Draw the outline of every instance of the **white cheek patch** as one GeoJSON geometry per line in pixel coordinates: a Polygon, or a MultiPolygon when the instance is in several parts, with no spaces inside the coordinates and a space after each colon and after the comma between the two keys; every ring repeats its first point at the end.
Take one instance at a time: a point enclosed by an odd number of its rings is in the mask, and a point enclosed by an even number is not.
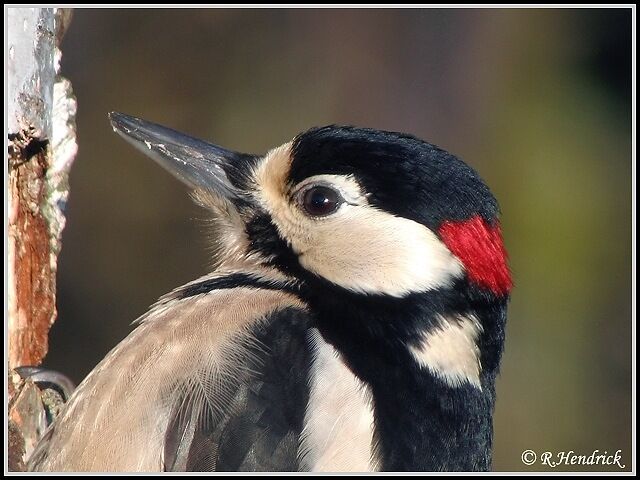
{"type": "Polygon", "coordinates": [[[297,255],[301,266],[313,273],[347,289],[361,293],[376,293],[401,297],[413,292],[420,292],[448,286],[465,273],[462,264],[430,229],[414,221],[393,215],[369,205],[361,188],[353,177],[348,175],[319,175],[306,179],[295,188],[294,193],[315,181],[332,185],[342,193],[346,201],[335,213],[326,217],[310,218],[296,203],[291,204],[287,181],[290,164],[290,143],[271,151],[257,167],[254,173],[260,203],[266,207],[282,238],[286,240],[297,255]]]}
{"type": "Polygon", "coordinates": [[[420,366],[425,368],[452,387],[458,387],[464,383],[469,383],[481,389],[480,376],[481,368],[479,348],[477,342],[482,330],[481,324],[474,315],[466,315],[453,318],[440,317],[438,327],[426,334],[418,346],[410,346],[409,350],[420,366]]]}
{"type": "Polygon", "coordinates": [[[399,297],[415,292],[420,292],[447,286],[464,273],[462,265],[431,230],[416,222],[392,215],[368,205],[357,206],[345,205],[336,214],[314,225],[310,239],[298,238],[291,243],[303,267],[332,282],[354,291],[365,293],[378,293],[399,297]]]}

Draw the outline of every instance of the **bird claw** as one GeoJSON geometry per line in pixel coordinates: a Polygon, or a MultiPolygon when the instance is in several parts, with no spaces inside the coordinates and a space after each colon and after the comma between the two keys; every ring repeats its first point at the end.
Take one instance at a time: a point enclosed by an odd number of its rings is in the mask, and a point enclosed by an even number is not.
{"type": "Polygon", "coordinates": [[[59,394],[62,398],[63,402],[67,401],[73,392],[75,386],[69,378],[63,374],[57,371],[39,367],[24,366],[15,368],[15,372],[19,374],[22,379],[26,380],[30,380],[38,386],[41,391],[49,390],[53,390],[59,394]]]}

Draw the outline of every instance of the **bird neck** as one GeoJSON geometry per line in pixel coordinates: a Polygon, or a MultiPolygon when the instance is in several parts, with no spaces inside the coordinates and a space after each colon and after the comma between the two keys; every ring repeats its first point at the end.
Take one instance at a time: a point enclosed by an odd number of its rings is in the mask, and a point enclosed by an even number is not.
{"type": "MultiPolygon", "coordinates": [[[[369,388],[372,395],[375,422],[376,454],[382,469],[388,471],[486,471],[491,467],[492,426],[495,392],[494,386],[503,344],[506,301],[496,303],[485,296],[458,298],[454,292],[430,292],[401,299],[385,297],[361,297],[333,292],[316,300],[309,299],[319,313],[318,327],[324,338],[340,352],[348,366],[369,388]],[[419,346],[417,340],[438,329],[438,319],[472,314],[482,327],[471,349],[477,346],[479,369],[475,378],[467,379],[447,376],[418,362],[410,346],[419,346]]],[[[460,349],[453,346],[450,350],[452,355],[460,349]]]]}
{"type": "Polygon", "coordinates": [[[454,388],[442,386],[428,374],[421,379],[401,380],[388,378],[388,383],[383,386],[378,382],[374,385],[370,384],[374,401],[375,428],[378,441],[377,454],[383,470],[388,471],[489,471],[491,466],[492,442],[492,415],[494,402],[493,385],[489,383],[483,385],[483,391],[467,385],[454,388]]]}

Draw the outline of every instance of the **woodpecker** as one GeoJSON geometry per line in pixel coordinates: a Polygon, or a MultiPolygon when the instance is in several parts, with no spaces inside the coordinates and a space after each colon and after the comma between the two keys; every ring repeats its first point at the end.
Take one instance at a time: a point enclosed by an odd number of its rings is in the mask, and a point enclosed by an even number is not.
{"type": "Polygon", "coordinates": [[[163,296],[136,323],[135,329],[100,362],[78,387],[38,445],[29,462],[30,470],[45,471],[482,471],[491,469],[495,384],[504,343],[506,314],[512,282],[500,227],[498,203],[478,174],[460,159],[438,147],[408,134],[337,125],[310,129],[264,155],[240,154],[132,116],[110,113],[113,130],[186,184],[194,197],[215,219],[216,270],[163,296]]]}

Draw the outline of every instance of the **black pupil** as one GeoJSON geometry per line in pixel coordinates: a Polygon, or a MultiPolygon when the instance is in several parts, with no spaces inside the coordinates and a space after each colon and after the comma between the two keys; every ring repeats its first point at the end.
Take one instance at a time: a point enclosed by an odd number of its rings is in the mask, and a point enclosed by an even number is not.
{"type": "Polygon", "coordinates": [[[304,208],[310,215],[317,216],[327,215],[336,210],[339,205],[341,198],[337,192],[330,188],[322,186],[317,186],[309,189],[304,195],[304,208]]]}

